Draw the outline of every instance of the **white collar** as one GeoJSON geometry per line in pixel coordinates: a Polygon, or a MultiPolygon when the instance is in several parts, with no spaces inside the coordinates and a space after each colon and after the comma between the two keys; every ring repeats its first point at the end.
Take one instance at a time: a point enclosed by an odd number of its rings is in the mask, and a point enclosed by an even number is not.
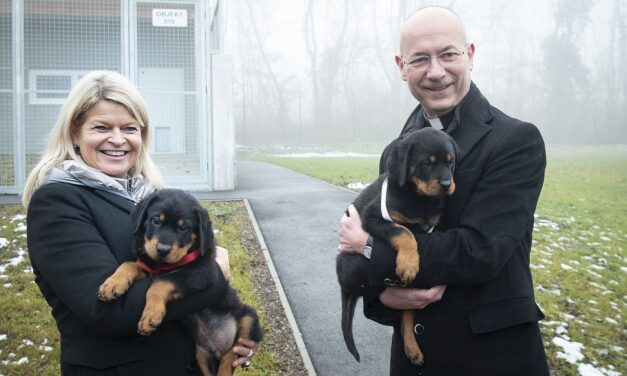
{"type": "MultiPolygon", "coordinates": [[[[389,214],[386,203],[387,195],[388,182],[388,178],[386,177],[382,184],[381,197],[380,205],[382,217],[387,221],[395,223],[389,214]]],[[[420,226],[425,233],[429,233],[433,232],[435,226],[433,225],[425,224],[420,226]]]]}
{"type": "Polygon", "coordinates": [[[381,199],[380,204],[382,217],[386,220],[390,222],[394,222],[391,218],[387,209],[386,200],[387,196],[388,178],[386,177],[382,184],[381,199]]]}
{"type": "Polygon", "coordinates": [[[442,123],[439,117],[437,117],[432,119],[428,118],[427,119],[431,126],[431,127],[436,129],[441,130],[444,128],[442,123]]]}

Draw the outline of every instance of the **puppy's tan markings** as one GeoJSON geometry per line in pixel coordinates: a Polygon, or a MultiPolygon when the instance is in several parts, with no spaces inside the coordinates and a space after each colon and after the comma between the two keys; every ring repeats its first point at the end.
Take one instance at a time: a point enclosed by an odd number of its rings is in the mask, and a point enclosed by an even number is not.
{"type": "Polygon", "coordinates": [[[414,322],[413,311],[409,310],[405,310],[402,314],[401,326],[403,339],[404,343],[404,350],[407,356],[413,364],[420,365],[424,365],[424,357],[420,349],[415,336],[413,328],[414,326],[414,322]]]}
{"type": "Polygon", "coordinates": [[[170,252],[164,261],[168,263],[175,263],[179,261],[190,251],[191,247],[193,244],[193,242],[180,247],[177,243],[173,245],[171,250],[170,252]]]}
{"type": "MultiPolygon", "coordinates": [[[[230,350],[227,354],[224,355],[220,362],[218,371],[217,376],[229,376],[233,374],[232,362],[238,358],[238,356],[230,350]]],[[[251,339],[250,333],[251,333],[254,323],[253,318],[249,316],[245,316],[239,320],[238,326],[239,328],[235,338],[240,338],[251,339]]]]}
{"type": "Polygon", "coordinates": [[[142,279],[146,277],[145,273],[139,268],[135,262],[127,261],[120,265],[113,275],[106,279],[104,283],[99,287],[98,298],[103,301],[107,302],[115,300],[126,293],[134,281],[142,279]]]}
{"type": "Polygon", "coordinates": [[[401,230],[401,233],[392,237],[391,242],[392,246],[397,250],[396,265],[396,273],[404,284],[408,284],[414,280],[419,270],[419,257],[417,243],[412,233],[405,227],[394,223],[394,227],[401,230]]]}
{"type": "Polygon", "coordinates": [[[407,217],[398,212],[394,211],[390,211],[390,216],[393,221],[397,223],[413,224],[418,223],[422,223],[422,221],[418,219],[415,219],[407,217]]]}
{"type": "Polygon", "coordinates": [[[157,251],[157,247],[159,240],[159,239],[155,237],[151,239],[145,236],[144,239],[144,249],[148,255],[151,259],[156,260],[158,259],[157,251]]]}
{"type": "Polygon", "coordinates": [[[217,376],[229,376],[233,375],[233,371],[232,362],[236,360],[239,357],[230,349],[220,360],[217,376]]]}
{"type": "Polygon", "coordinates": [[[180,298],[180,294],[176,292],[176,287],[172,282],[165,280],[155,280],[147,291],[146,298],[146,304],[142,314],[142,316],[138,324],[138,333],[142,335],[149,335],[157,329],[161,324],[166,312],[166,306],[167,302],[180,298]]]}
{"type": "Polygon", "coordinates": [[[421,180],[422,179],[413,178],[414,183],[417,189],[418,193],[427,196],[439,197],[441,193],[440,190],[440,185],[437,179],[431,179],[427,181],[421,180]]]}
{"type": "Polygon", "coordinates": [[[212,357],[200,346],[196,345],[196,353],[195,357],[200,370],[203,376],[212,376],[209,365],[212,361],[212,357]]]}

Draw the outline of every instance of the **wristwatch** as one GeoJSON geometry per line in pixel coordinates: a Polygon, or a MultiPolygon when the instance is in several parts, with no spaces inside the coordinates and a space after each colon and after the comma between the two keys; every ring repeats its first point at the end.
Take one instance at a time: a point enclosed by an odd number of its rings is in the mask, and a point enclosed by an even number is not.
{"type": "Polygon", "coordinates": [[[362,252],[364,257],[368,259],[372,258],[371,257],[372,249],[374,242],[374,240],[372,236],[370,234],[365,245],[362,252]]]}

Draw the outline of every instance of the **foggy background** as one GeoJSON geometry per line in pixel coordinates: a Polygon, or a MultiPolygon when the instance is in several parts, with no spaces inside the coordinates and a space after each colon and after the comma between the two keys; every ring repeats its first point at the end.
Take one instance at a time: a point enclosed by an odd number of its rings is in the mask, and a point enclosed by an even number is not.
{"type": "Polygon", "coordinates": [[[460,15],[465,24],[469,41],[475,43],[476,49],[472,79],[492,104],[510,115],[536,124],[549,143],[608,144],[627,143],[627,38],[627,2],[622,0],[487,0],[435,1],[384,0],[231,0],[226,7],[225,51],[234,57],[234,78],[236,142],[241,145],[264,144],[340,144],[348,142],[387,142],[398,134],[407,117],[417,104],[400,77],[394,58],[398,51],[399,28],[406,16],[419,7],[433,4],[449,6],[460,15]]]}

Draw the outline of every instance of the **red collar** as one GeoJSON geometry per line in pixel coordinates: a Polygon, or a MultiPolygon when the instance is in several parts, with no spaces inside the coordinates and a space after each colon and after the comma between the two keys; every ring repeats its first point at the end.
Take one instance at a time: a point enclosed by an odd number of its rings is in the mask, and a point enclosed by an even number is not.
{"type": "Polygon", "coordinates": [[[177,268],[183,266],[192,262],[201,256],[201,253],[199,249],[195,249],[187,254],[177,262],[172,264],[166,263],[157,263],[154,268],[149,267],[146,263],[139,258],[136,261],[138,266],[150,276],[155,276],[160,274],[177,268]]]}

